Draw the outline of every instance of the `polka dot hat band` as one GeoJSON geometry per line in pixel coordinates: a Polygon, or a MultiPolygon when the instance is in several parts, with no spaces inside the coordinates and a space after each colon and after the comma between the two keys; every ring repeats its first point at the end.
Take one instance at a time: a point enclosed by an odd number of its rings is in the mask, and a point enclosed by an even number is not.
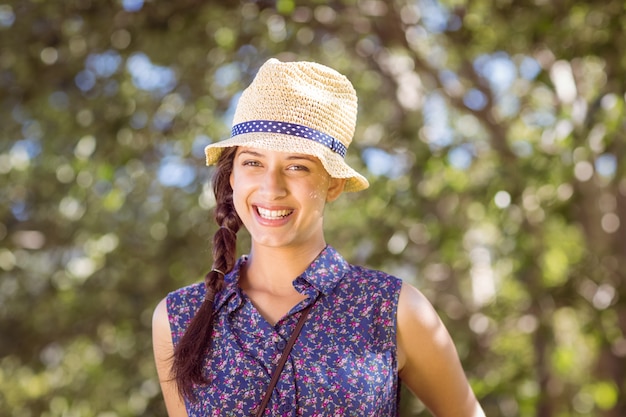
{"type": "Polygon", "coordinates": [[[244,90],[237,104],[230,138],[208,145],[205,149],[207,165],[215,164],[225,147],[241,146],[282,152],[312,155],[319,159],[331,177],[346,179],[345,191],[358,191],[369,187],[368,181],[345,162],[346,152],[354,135],[357,111],[357,98],[355,90],[347,78],[331,68],[312,62],[282,62],[272,58],[263,64],[249,87],[244,90]]]}
{"type": "Polygon", "coordinates": [[[347,148],[341,142],[330,136],[324,133],[299,124],[264,120],[254,120],[256,121],[245,122],[235,125],[232,129],[231,136],[233,137],[242,134],[257,132],[262,132],[279,133],[304,138],[315,141],[322,144],[338,154],[345,159],[347,148]]]}

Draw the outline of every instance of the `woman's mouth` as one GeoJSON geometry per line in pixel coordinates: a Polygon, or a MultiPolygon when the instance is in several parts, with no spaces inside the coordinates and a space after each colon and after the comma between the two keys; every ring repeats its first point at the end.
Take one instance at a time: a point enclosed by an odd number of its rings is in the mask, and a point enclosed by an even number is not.
{"type": "Polygon", "coordinates": [[[259,207],[257,207],[257,211],[260,217],[267,220],[279,220],[284,218],[290,215],[294,210],[271,210],[259,207]]]}

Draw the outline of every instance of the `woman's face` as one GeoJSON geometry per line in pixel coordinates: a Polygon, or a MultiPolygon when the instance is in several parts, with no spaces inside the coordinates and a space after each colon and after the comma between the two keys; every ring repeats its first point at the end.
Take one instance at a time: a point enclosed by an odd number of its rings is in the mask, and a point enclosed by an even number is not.
{"type": "Polygon", "coordinates": [[[323,212],[326,202],[336,199],[343,190],[345,179],[331,178],[317,158],[309,155],[278,152],[253,148],[239,147],[234,158],[230,183],[233,190],[233,199],[236,210],[244,225],[251,235],[253,243],[271,247],[297,247],[323,244],[323,212]]]}

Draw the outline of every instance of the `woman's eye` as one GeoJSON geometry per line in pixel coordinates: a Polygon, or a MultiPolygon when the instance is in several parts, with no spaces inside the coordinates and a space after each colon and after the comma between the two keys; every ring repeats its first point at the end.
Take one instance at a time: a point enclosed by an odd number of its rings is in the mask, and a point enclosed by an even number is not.
{"type": "Polygon", "coordinates": [[[242,165],[247,166],[259,166],[261,165],[258,161],[252,160],[245,160],[242,165]]]}
{"type": "Polygon", "coordinates": [[[308,171],[308,169],[306,166],[300,165],[292,165],[287,169],[295,171],[308,171]]]}

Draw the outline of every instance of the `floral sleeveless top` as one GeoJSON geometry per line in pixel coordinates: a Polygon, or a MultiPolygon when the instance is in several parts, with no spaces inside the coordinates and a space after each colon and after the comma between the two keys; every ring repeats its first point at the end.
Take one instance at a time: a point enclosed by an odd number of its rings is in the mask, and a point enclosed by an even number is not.
{"type": "MultiPolygon", "coordinates": [[[[396,314],[401,280],[384,273],[349,264],[332,247],[327,246],[303,274],[293,281],[294,288],[308,298],[296,306],[273,327],[264,319],[237,285],[239,270],[246,257],[241,258],[227,276],[225,289],[218,294],[215,301],[215,322],[211,347],[206,357],[205,374],[211,383],[194,387],[197,401],[185,403],[190,417],[219,416],[251,416],[260,404],[274,369],[303,309],[317,299],[285,365],[265,413],[269,416],[398,416],[399,388],[396,348],[396,314]]],[[[172,291],[166,299],[174,346],[178,343],[190,321],[204,299],[205,289],[203,282],[172,291]]]]}

